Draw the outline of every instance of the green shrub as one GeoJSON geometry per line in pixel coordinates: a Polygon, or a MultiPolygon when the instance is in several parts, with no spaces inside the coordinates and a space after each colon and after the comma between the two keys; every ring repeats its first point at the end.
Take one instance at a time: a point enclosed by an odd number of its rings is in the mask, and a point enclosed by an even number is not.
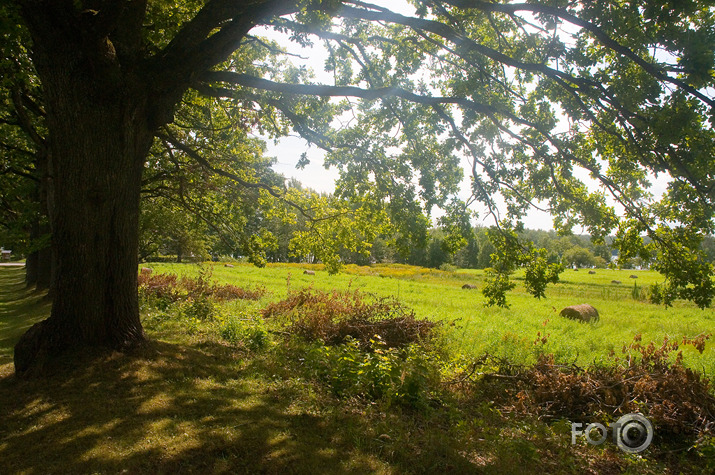
{"type": "Polygon", "coordinates": [[[219,310],[217,304],[210,298],[204,295],[199,296],[194,298],[190,298],[183,302],[179,308],[179,316],[191,319],[195,319],[201,321],[205,321],[216,317],[219,310]]]}
{"type": "Polygon", "coordinates": [[[431,394],[438,387],[440,379],[439,365],[436,357],[418,345],[412,345],[402,348],[392,348],[377,340],[373,340],[370,351],[364,351],[356,339],[348,339],[344,344],[333,346],[320,346],[311,352],[308,360],[319,379],[327,383],[336,395],[343,397],[357,396],[373,400],[380,400],[389,404],[395,403],[416,409],[423,409],[428,406],[431,394]]]}
{"type": "Polygon", "coordinates": [[[454,265],[448,263],[444,263],[439,266],[439,269],[445,272],[448,272],[453,273],[457,271],[458,267],[454,265]]]}
{"type": "Polygon", "coordinates": [[[189,335],[194,335],[200,332],[201,321],[195,317],[189,317],[184,319],[183,323],[184,327],[184,331],[189,335]]]}
{"type": "Polygon", "coordinates": [[[235,344],[242,343],[248,348],[253,351],[261,350],[267,347],[269,342],[267,330],[262,319],[243,314],[238,316],[228,318],[223,321],[219,329],[220,336],[227,341],[235,344]]]}

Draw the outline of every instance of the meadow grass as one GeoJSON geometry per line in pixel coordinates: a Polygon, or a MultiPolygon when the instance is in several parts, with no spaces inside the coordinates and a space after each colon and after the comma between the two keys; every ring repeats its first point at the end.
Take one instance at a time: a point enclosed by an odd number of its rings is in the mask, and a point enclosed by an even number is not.
{"type": "Polygon", "coordinates": [[[0,271],[0,300],[3,304],[0,308],[0,365],[12,362],[14,345],[20,337],[30,326],[46,317],[50,310],[51,302],[46,298],[44,293],[35,291],[26,287],[25,282],[25,270],[21,267],[3,267],[0,271]]]}
{"type": "MultiPolygon", "coordinates": [[[[598,447],[572,443],[568,420],[546,422],[532,415],[509,412],[494,403],[495,394],[503,392],[497,379],[476,387],[455,385],[430,396],[429,406],[419,410],[357,397],[338,397],[317,380],[306,353],[317,348],[276,332],[270,333],[268,343],[252,348],[243,342],[227,342],[216,329],[223,319],[256,314],[264,305],[287,296],[289,272],[291,289],[312,286],[322,289],[358,288],[380,295],[396,295],[418,315],[444,321],[450,351],[472,356],[486,350],[528,360],[534,355],[534,330],[553,334],[547,343],[557,349],[555,334],[590,344],[577,346],[597,354],[609,345],[599,341],[608,330],[613,341],[630,338],[633,329],[622,331],[616,323],[608,324],[609,312],[636,313],[630,324],[636,327],[653,317],[653,337],[667,332],[698,331],[712,319],[712,314],[681,305],[668,311],[639,302],[603,300],[603,318],[598,325],[582,325],[556,317],[550,306],[575,299],[567,294],[540,302],[517,292],[512,297],[512,310],[483,308],[481,294],[459,288],[465,280],[481,283],[482,273],[473,271],[452,273],[405,267],[348,268],[348,273],[330,277],[316,265],[316,276],[302,275],[303,266],[233,267],[213,266],[213,279],[245,287],[265,286],[270,292],[259,301],[238,301],[222,304],[218,317],[195,323],[183,313],[181,301],[166,310],[144,307],[142,317],[149,341],[142,347],[124,353],[88,350],[59,357],[43,378],[22,381],[14,377],[11,362],[12,347],[23,331],[50,311],[46,300],[24,288],[21,270],[0,269],[0,411],[0,473],[263,473],[270,474],[359,473],[391,474],[440,472],[502,474],[533,472],[560,474],[660,473],[700,473],[714,466],[699,452],[686,451],[691,445],[661,448],[656,444],[643,455],[627,455],[608,443],[598,447]],[[676,312],[681,319],[690,315],[691,323],[667,322],[662,312],[676,312]]],[[[192,265],[152,264],[154,271],[196,275],[202,267],[192,265]]]]}
{"type": "MultiPolygon", "coordinates": [[[[449,272],[404,265],[346,266],[345,272],[330,276],[321,265],[275,264],[261,269],[253,266],[237,264],[232,268],[217,264],[149,264],[155,271],[197,276],[201,268],[211,267],[214,279],[244,287],[265,286],[269,292],[261,301],[249,305],[257,308],[286,297],[289,287],[295,289],[309,286],[323,290],[355,288],[381,296],[393,296],[415,311],[417,317],[445,322],[444,340],[450,352],[468,358],[476,357],[485,353],[507,357],[518,363],[532,363],[538,352],[553,353],[561,362],[572,362],[582,365],[605,362],[611,352],[621,357],[623,348],[631,344],[635,336],[640,334],[645,342],[662,343],[664,338],[680,340],[684,337],[692,338],[715,331],[715,310],[701,309],[687,302],[677,301],[673,307],[667,308],[634,298],[633,286],[643,289],[661,280],[660,274],[650,271],[597,269],[593,275],[583,269],[576,271],[569,269],[562,274],[560,282],[548,288],[544,299],[535,299],[522,288],[523,273],[517,272],[514,277],[518,287],[508,296],[509,309],[484,306],[485,299],[479,290],[483,286],[484,270],[463,270],[449,272]],[[600,320],[593,324],[580,323],[559,316],[560,310],[566,306],[588,302],[600,312],[600,320]],[[548,335],[546,344],[534,345],[536,337],[548,335]],[[465,283],[477,284],[478,289],[466,290],[460,287],[465,283]],[[305,269],[315,270],[315,275],[303,275],[305,269]],[[612,280],[619,280],[622,284],[611,284],[612,280]]],[[[715,343],[713,338],[707,344],[702,354],[689,347],[683,348],[686,364],[713,378],[715,374],[715,343]]],[[[241,303],[241,311],[247,304],[241,303]]]]}

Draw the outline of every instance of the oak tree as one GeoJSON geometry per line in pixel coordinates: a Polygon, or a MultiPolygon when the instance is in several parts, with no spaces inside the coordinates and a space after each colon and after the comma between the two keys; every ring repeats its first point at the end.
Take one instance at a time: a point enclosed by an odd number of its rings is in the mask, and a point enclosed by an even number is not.
{"type": "MultiPolygon", "coordinates": [[[[597,240],[615,232],[621,255],[649,255],[666,278],[659,294],[666,303],[680,297],[708,306],[714,294],[712,267],[699,251],[704,236],[713,233],[714,189],[713,85],[714,15],[706,1],[660,2],[562,0],[506,3],[471,0],[413,0],[413,15],[356,0],[210,0],[160,1],[138,0],[16,0],[15,4],[29,37],[27,45],[42,92],[46,126],[51,228],[57,275],[51,318],[29,329],[15,348],[16,373],[25,374],[62,349],[88,345],[121,348],[143,340],[136,293],[139,201],[146,161],[155,140],[165,139],[183,98],[192,93],[215,99],[277,132],[292,129],[327,152],[326,163],[341,170],[335,197],[357,202],[366,215],[386,215],[400,224],[402,244],[425,232],[426,220],[419,217],[437,207],[447,208],[447,220],[458,224],[476,201],[499,221],[508,235],[531,205],[551,211],[562,231],[580,224],[597,240]],[[265,59],[290,54],[251,34],[259,24],[287,33],[296,44],[326,44],[331,83],[316,83],[305,69],[265,59]],[[471,196],[459,204],[455,199],[462,177],[460,162],[468,163],[471,196]],[[670,179],[663,197],[650,195],[650,183],[656,175],[670,179]]],[[[536,256],[534,292],[540,296],[544,289],[538,276],[551,278],[539,250],[516,242],[521,256],[536,256]]],[[[178,150],[195,136],[188,132],[173,143],[178,150]]]]}

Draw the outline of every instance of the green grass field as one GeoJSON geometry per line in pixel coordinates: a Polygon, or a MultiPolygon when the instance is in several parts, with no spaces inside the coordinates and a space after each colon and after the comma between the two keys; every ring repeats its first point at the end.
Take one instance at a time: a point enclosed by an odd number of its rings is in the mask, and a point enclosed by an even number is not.
{"type": "MultiPolygon", "coordinates": [[[[13,376],[12,348],[24,330],[49,314],[49,304],[43,295],[25,290],[22,269],[0,269],[0,474],[208,473],[331,474],[475,473],[480,474],[546,473],[553,474],[712,474],[715,441],[703,439],[693,451],[693,440],[658,440],[642,454],[627,455],[610,443],[598,446],[572,442],[569,419],[548,420],[509,407],[514,398],[497,379],[475,379],[474,383],[452,384],[449,373],[428,393],[427,406],[418,408],[367,397],[338,395],[318,376],[313,351],[321,345],[306,344],[279,331],[270,334],[268,344],[253,349],[243,341],[229,342],[217,332],[219,320],[194,321],[175,308],[144,308],[143,320],[149,341],[141,348],[125,353],[88,350],[61,357],[42,379],[19,380],[13,376]]],[[[345,273],[331,277],[318,266],[276,265],[263,269],[237,264],[232,268],[213,264],[213,280],[250,288],[263,285],[269,292],[258,301],[233,301],[221,305],[221,318],[243,318],[286,296],[288,291],[308,286],[323,290],[357,288],[379,295],[393,295],[415,310],[416,315],[446,322],[442,339],[453,358],[473,359],[487,351],[523,364],[534,360],[536,332],[550,335],[541,351],[554,352],[565,361],[600,362],[611,348],[618,350],[640,332],[646,341],[699,335],[713,328],[713,311],[697,309],[682,302],[669,310],[632,299],[632,280],[644,285],[658,278],[654,273],[638,272],[639,279],[628,279],[629,271],[565,272],[562,282],[548,292],[549,299],[535,300],[518,289],[510,296],[511,310],[485,308],[480,291],[460,289],[464,282],[483,284],[481,271],[444,272],[405,266],[348,267],[345,273]],[[559,317],[554,309],[581,301],[593,304],[602,314],[599,324],[581,324],[559,317]],[[302,275],[305,268],[315,269],[315,276],[302,275]]],[[[713,375],[713,345],[710,341],[702,355],[686,349],[686,362],[713,375]]],[[[197,275],[202,267],[195,265],[149,264],[156,272],[197,275]]]]}
{"type": "MultiPolygon", "coordinates": [[[[259,303],[249,305],[259,309],[268,302],[286,298],[289,274],[291,289],[309,286],[322,290],[357,288],[382,296],[393,296],[414,310],[417,316],[447,323],[446,341],[452,353],[472,357],[488,352],[497,356],[506,356],[525,363],[534,362],[534,341],[539,333],[549,335],[547,344],[540,345],[540,351],[552,353],[565,362],[575,362],[582,365],[601,361],[612,351],[618,353],[640,333],[645,342],[662,343],[664,338],[675,339],[690,338],[715,331],[715,309],[702,310],[686,302],[678,302],[671,308],[650,304],[633,296],[634,284],[641,290],[660,280],[659,274],[651,271],[616,270],[599,269],[590,275],[587,270],[566,270],[561,276],[561,282],[548,288],[545,299],[535,299],[518,286],[509,296],[510,309],[486,307],[481,292],[484,276],[481,270],[461,270],[452,273],[418,267],[395,265],[381,265],[369,267],[347,266],[346,272],[331,276],[318,265],[273,265],[260,269],[253,266],[236,264],[232,269],[218,264],[205,263],[203,267],[211,267],[213,279],[243,287],[264,286],[270,291],[259,303]],[[559,312],[564,306],[589,302],[599,311],[601,318],[596,324],[584,324],[560,317],[559,312]],[[464,282],[478,285],[476,290],[461,289],[464,282]],[[303,275],[303,269],[315,269],[315,275],[303,275]],[[622,284],[611,284],[616,279],[622,284]]],[[[715,335],[702,354],[689,347],[683,348],[686,363],[711,377],[715,376],[715,335]]],[[[197,275],[200,268],[197,264],[146,264],[156,272],[197,275]]],[[[521,275],[515,274],[515,279],[519,284],[521,275]]]]}
{"type": "Polygon", "coordinates": [[[25,287],[25,279],[24,268],[18,267],[5,267],[0,269],[0,300],[1,304],[0,309],[0,365],[12,362],[13,347],[22,334],[33,324],[45,318],[49,313],[51,305],[49,299],[44,298],[44,294],[35,292],[25,287]]]}

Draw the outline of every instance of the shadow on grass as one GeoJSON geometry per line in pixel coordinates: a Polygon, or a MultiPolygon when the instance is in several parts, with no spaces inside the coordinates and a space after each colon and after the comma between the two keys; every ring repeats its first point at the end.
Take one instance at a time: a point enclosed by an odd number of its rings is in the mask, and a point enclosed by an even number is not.
{"type": "MultiPolygon", "coordinates": [[[[321,400],[324,396],[294,370],[301,364],[267,352],[258,355],[202,337],[196,342],[185,336],[176,342],[152,341],[130,353],[85,352],[58,358],[43,379],[21,380],[15,379],[11,362],[0,364],[0,473],[266,473],[524,473],[523,468],[538,465],[543,473],[569,473],[578,465],[567,437],[553,439],[549,434],[536,438],[513,427],[503,427],[505,420],[494,412],[485,420],[483,413],[457,417],[449,408],[436,408],[430,417],[391,408],[386,414],[370,408],[369,403],[350,405],[321,400]],[[474,418],[481,420],[478,428],[461,428],[454,421],[466,423],[474,418]]],[[[39,304],[21,285],[21,274],[13,274],[15,281],[3,295],[3,317],[0,335],[11,350],[14,338],[32,323],[26,315],[40,320],[50,307],[38,307],[36,314],[19,311],[39,304]]],[[[617,473],[606,469],[591,473],[617,473]]]]}
{"type": "Polygon", "coordinates": [[[21,381],[12,376],[10,364],[0,368],[0,396],[3,422],[0,426],[0,473],[111,473],[125,470],[129,473],[317,473],[371,472],[380,467],[379,462],[341,452],[347,442],[341,440],[339,422],[330,423],[317,416],[290,407],[299,396],[291,387],[259,380],[236,357],[235,350],[211,342],[193,346],[151,342],[134,354],[94,355],[75,355],[64,363],[72,363],[75,368],[60,370],[41,380],[21,381]]]}
{"type": "Polygon", "coordinates": [[[37,292],[25,285],[25,269],[21,267],[0,267],[0,365],[12,362],[14,346],[25,331],[35,323],[49,316],[51,302],[45,298],[46,292],[37,292]]]}
{"type": "Polygon", "coordinates": [[[372,472],[381,465],[378,460],[341,454],[340,425],[290,407],[299,396],[296,389],[268,380],[245,363],[235,349],[213,342],[190,345],[152,341],[130,354],[85,352],[59,358],[44,378],[26,381],[15,379],[12,362],[13,347],[26,328],[49,315],[50,303],[41,294],[25,288],[23,268],[1,268],[0,273],[0,474],[19,473],[222,473],[245,473],[372,472]]]}
{"type": "MultiPolygon", "coordinates": [[[[294,375],[269,355],[262,357],[208,339],[195,343],[185,336],[177,342],[152,341],[131,353],[81,352],[58,358],[41,379],[19,380],[13,374],[12,353],[14,344],[30,325],[48,316],[51,304],[39,294],[25,288],[22,269],[0,269],[0,473],[296,473],[395,473],[394,464],[408,468],[413,461],[380,452],[382,441],[361,415],[331,406],[322,409],[309,382],[290,380],[294,375]]],[[[454,452],[443,454],[447,465],[468,468],[472,465],[454,452]]],[[[434,447],[422,451],[428,458],[434,453],[434,447]]]]}
{"type": "Polygon", "coordinates": [[[13,377],[11,364],[0,366],[0,473],[263,473],[267,474],[316,473],[520,473],[520,466],[550,467],[549,473],[566,473],[559,464],[574,459],[565,441],[544,440],[537,445],[522,434],[509,434],[500,427],[505,421],[498,415],[471,436],[453,425],[452,415],[437,408],[430,417],[393,408],[386,413],[378,413],[363,404],[324,404],[309,382],[289,378],[290,370],[282,372],[270,355],[258,357],[213,341],[187,344],[152,341],[130,354],[77,354],[61,359],[44,379],[23,381],[13,377]],[[557,455],[551,460],[539,460],[541,451],[557,455]]]}

